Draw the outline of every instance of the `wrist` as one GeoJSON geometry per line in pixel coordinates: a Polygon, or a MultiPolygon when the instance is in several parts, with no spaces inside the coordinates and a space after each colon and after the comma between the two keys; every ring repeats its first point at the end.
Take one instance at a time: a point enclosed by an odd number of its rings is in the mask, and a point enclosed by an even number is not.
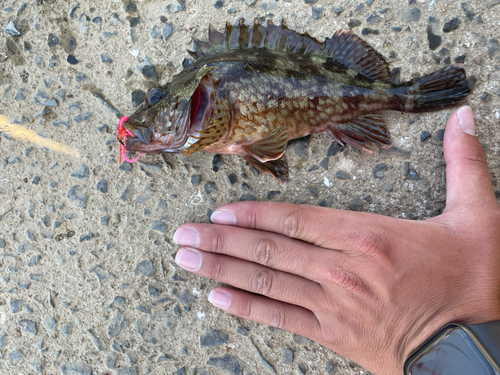
{"type": "Polygon", "coordinates": [[[447,313],[438,314],[433,319],[429,319],[428,323],[412,333],[407,335],[407,342],[401,348],[401,354],[398,358],[398,374],[404,374],[404,364],[408,358],[433,336],[444,328],[452,323],[466,326],[496,321],[500,321],[500,306],[495,302],[490,309],[483,305],[482,311],[467,312],[463,307],[447,313]]]}
{"type": "Polygon", "coordinates": [[[447,324],[420,346],[406,361],[403,370],[405,374],[421,373],[423,369],[431,369],[437,374],[447,373],[460,375],[471,374],[500,374],[500,321],[493,321],[470,325],[455,323],[447,324]]]}

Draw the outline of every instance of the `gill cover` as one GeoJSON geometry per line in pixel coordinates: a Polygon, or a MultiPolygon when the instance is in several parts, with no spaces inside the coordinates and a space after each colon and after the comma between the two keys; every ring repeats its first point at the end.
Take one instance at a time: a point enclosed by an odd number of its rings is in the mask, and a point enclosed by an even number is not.
{"type": "Polygon", "coordinates": [[[164,97],[160,100],[148,110],[153,112],[152,121],[156,131],[163,133],[185,130],[179,128],[181,124],[185,123],[190,113],[190,106],[193,95],[204,77],[217,67],[208,67],[205,65],[197,70],[195,67],[186,69],[174,77],[172,81],[168,86],[168,92],[165,93],[164,97]]]}
{"type": "Polygon", "coordinates": [[[185,116],[189,115],[189,105],[195,91],[203,78],[217,67],[204,65],[200,68],[192,66],[182,71],[174,77],[170,83],[158,88],[152,88],[148,93],[145,104],[140,107],[133,115],[129,117],[127,123],[123,125],[134,133],[135,129],[152,126],[155,132],[162,134],[180,130],[181,119],[185,120],[185,116]]]}

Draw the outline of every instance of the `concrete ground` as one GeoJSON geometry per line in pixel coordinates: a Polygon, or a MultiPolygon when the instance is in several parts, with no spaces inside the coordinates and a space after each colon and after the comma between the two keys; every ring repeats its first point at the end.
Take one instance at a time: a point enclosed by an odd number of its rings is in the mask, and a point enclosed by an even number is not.
{"type": "Polygon", "coordinates": [[[442,141],[444,125],[451,110],[427,114],[386,113],[394,145],[393,149],[368,154],[337,146],[326,133],[291,143],[287,151],[290,168],[290,182],[283,184],[264,174],[257,175],[240,156],[197,153],[187,158],[181,155],[143,155],[138,162],[118,164],[117,122],[120,114],[130,115],[149,87],[169,81],[186,64],[192,36],[206,41],[209,21],[220,31],[227,20],[267,18],[323,40],[341,27],[351,28],[387,58],[395,79],[405,81],[458,61],[463,63],[474,87],[470,102],[475,114],[478,135],[489,157],[492,182],[499,197],[500,153],[500,88],[499,1],[391,0],[346,1],[256,0],[76,1],[39,1],[3,0],[0,21],[0,374],[9,374],[326,374],[367,374],[360,366],[303,337],[232,316],[207,303],[207,295],[217,283],[183,271],[173,261],[176,248],[172,241],[173,230],[184,221],[208,222],[209,213],[222,203],[248,199],[304,203],[376,213],[419,221],[439,214],[446,204],[442,141]]]}

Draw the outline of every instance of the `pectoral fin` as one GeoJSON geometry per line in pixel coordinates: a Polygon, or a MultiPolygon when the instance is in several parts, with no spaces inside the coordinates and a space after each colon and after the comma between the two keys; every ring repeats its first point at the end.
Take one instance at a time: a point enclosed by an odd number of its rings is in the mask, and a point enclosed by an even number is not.
{"type": "Polygon", "coordinates": [[[258,160],[263,163],[280,158],[283,154],[285,150],[288,140],[288,130],[284,127],[280,127],[269,134],[263,138],[253,143],[243,146],[244,150],[254,158],[258,160]]]}
{"type": "Polygon", "coordinates": [[[366,144],[373,144],[381,148],[390,148],[392,144],[391,143],[389,132],[385,123],[381,116],[377,114],[365,114],[349,122],[331,125],[329,132],[337,141],[341,146],[345,143],[363,151],[372,152],[365,147],[366,144]]]}
{"type": "Polygon", "coordinates": [[[263,163],[258,160],[250,155],[245,155],[244,157],[247,162],[261,172],[271,174],[279,180],[283,182],[288,181],[288,166],[286,158],[284,155],[278,159],[274,160],[271,160],[267,162],[263,163]]]}

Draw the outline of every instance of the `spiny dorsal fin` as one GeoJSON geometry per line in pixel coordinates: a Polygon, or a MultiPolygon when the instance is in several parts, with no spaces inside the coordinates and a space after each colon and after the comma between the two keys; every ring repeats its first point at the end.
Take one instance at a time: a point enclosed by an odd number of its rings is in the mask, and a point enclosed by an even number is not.
{"type": "Polygon", "coordinates": [[[222,33],[218,32],[210,23],[209,28],[209,41],[211,42],[212,46],[216,53],[224,52],[225,51],[229,50],[226,42],[226,33],[222,33]]]}
{"type": "Polygon", "coordinates": [[[390,71],[387,63],[380,54],[360,38],[350,31],[339,30],[330,38],[326,39],[323,44],[306,33],[302,34],[283,26],[276,26],[269,22],[266,26],[262,26],[256,19],[253,27],[247,27],[240,19],[240,25],[232,26],[227,22],[224,34],[219,32],[210,24],[209,29],[209,42],[204,42],[194,39],[193,43],[194,51],[188,52],[196,59],[232,50],[255,48],[262,48],[298,54],[313,54],[327,57],[327,62],[323,65],[327,69],[335,70],[342,69],[353,69],[364,76],[374,81],[381,81],[386,82],[390,77],[390,71]]]}

